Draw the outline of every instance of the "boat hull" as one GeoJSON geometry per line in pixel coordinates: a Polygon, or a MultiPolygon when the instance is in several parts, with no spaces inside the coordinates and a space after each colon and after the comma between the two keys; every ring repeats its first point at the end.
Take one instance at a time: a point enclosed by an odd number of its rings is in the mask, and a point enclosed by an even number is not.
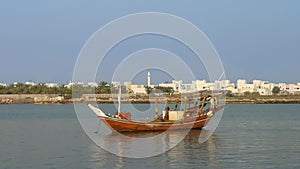
{"type": "Polygon", "coordinates": [[[209,119],[205,119],[194,121],[182,123],[183,122],[172,123],[174,122],[141,122],[125,120],[119,120],[111,118],[101,118],[102,121],[113,130],[121,132],[124,131],[162,131],[170,129],[173,130],[183,129],[196,128],[202,128],[206,123],[209,119]]]}
{"type": "MultiPolygon", "coordinates": [[[[191,129],[200,129],[205,126],[212,116],[206,113],[201,116],[196,117],[194,118],[190,117],[180,121],[165,121],[167,122],[159,121],[134,121],[130,120],[113,118],[109,117],[99,117],[104,123],[114,131],[122,132],[133,131],[161,131],[170,130],[191,129]]],[[[218,110],[216,110],[212,113],[214,114],[222,108],[218,108],[218,110]]]]}

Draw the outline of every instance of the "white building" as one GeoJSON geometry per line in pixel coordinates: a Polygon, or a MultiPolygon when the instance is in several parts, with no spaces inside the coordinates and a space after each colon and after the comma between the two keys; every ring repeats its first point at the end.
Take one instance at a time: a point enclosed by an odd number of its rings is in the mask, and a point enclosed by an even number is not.
{"type": "MultiPolygon", "coordinates": [[[[172,83],[159,83],[158,86],[163,87],[171,87],[174,91],[174,93],[181,93],[193,91],[230,91],[234,94],[243,94],[246,92],[254,93],[255,91],[261,95],[273,95],[272,91],[275,86],[279,86],[281,93],[292,94],[300,94],[300,82],[296,84],[289,84],[281,83],[277,84],[273,83],[269,83],[268,81],[258,80],[253,80],[252,83],[247,83],[247,81],[243,79],[238,79],[236,83],[231,83],[230,80],[217,80],[214,82],[206,82],[206,80],[196,80],[189,84],[184,84],[182,80],[173,80],[172,83]]],[[[125,82],[124,84],[127,89],[131,89],[133,93],[138,94],[146,94],[146,90],[145,85],[139,84],[133,84],[130,82],[125,82]]],[[[150,72],[148,72],[147,77],[147,85],[153,88],[155,86],[151,84],[151,79],[150,72]]],[[[114,85],[119,85],[119,82],[113,82],[114,85]]]]}
{"type": "Polygon", "coordinates": [[[182,89],[182,85],[183,81],[181,80],[174,80],[172,81],[173,85],[173,89],[175,93],[177,93],[181,91],[182,89]]]}
{"type": "Polygon", "coordinates": [[[147,94],[145,86],[142,84],[131,84],[131,87],[130,88],[134,94],[147,94]]]}
{"type": "Polygon", "coordinates": [[[132,82],[124,82],[124,85],[128,91],[130,90],[135,94],[147,94],[146,89],[144,84],[132,84],[132,82]]]}
{"type": "Polygon", "coordinates": [[[192,85],[193,83],[194,85],[198,91],[209,90],[210,86],[210,84],[207,84],[205,80],[195,80],[197,81],[192,81],[192,85]]]}
{"type": "Polygon", "coordinates": [[[242,94],[246,92],[251,92],[249,93],[257,92],[261,95],[272,95],[272,90],[275,84],[274,83],[270,83],[266,81],[258,80],[253,80],[252,83],[248,84],[246,80],[240,79],[238,80],[237,81],[237,92],[238,94],[242,94]]]}
{"type": "Polygon", "coordinates": [[[242,89],[246,87],[244,86],[248,83],[246,82],[248,81],[240,79],[238,80],[237,81],[237,89],[242,89]]]}
{"type": "Polygon", "coordinates": [[[0,83],[0,86],[2,86],[6,87],[8,85],[4,83],[0,83]]]}
{"type": "Polygon", "coordinates": [[[65,86],[68,88],[72,88],[73,85],[80,85],[84,86],[84,83],[82,82],[70,82],[65,86]]]}
{"type": "Polygon", "coordinates": [[[182,80],[172,80],[172,83],[162,83],[158,84],[158,86],[163,87],[169,87],[173,88],[174,92],[174,93],[178,93],[182,92],[182,80]]]}
{"type": "Polygon", "coordinates": [[[97,87],[99,85],[95,82],[88,82],[88,86],[93,87],[97,87]]]}
{"type": "Polygon", "coordinates": [[[33,82],[25,82],[25,85],[35,86],[36,84],[33,82]]]}
{"type": "Polygon", "coordinates": [[[183,93],[197,90],[196,86],[194,85],[196,84],[191,83],[193,84],[182,84],[181,86],[181,90],[178,92],[183,93]]]}
{"type": "Polygon", "coordinates": [[[275,85],[274,83],[270,83],[266,82],[260,86],[260,92],[259,90],[260,95],[272,95],[273,94],[272,91],[275,85]]]}
{"type": "Polygon", "coordinates": [[[273,88],[275,86],[279,87],[282,94],[300,94],[300,83],[294,84],[278,83],[280,84],[273,84],[273,88]]]}
{"type": "Polygon", "coordinates": [[[225,82],[223,81],[219,81],[211,82],[207,83],[206,80],[195,80],[197,81],[192,81],[192,84],[194,84],[196,90],[201,91],[211,90],[210,91],[216,90],[220,90],[225,88],[225,82]]]}
{"type": "Polygon", "coordinates": [[[233,93],[238,93],[238,90],[236,88],[234,83],[230,83],[230,81],[229,80],[225,80],[225,90],[227,91],[231,91],[233,93]]]}
{"type": "Polygon", "coordinates": [[[257,80],[253,80],[254,90],[254,92],[259,92],[260,95],[272,95],[272,90],[275,84],[274,83],[270,83],[267,81],[257,80]]]}
{"type": "Polygon", "coordinates": [[[288,84],[286,90],[289,94],[300,94],[300,85],[296,84],[288,84]]]}
{"type": "Polygon", "coordinates": [[[58,87],[59,85],[56,83],[46,83],[45,85],[50,88],[58,87]]]}
{"type": "Polygon", "coordinates": [[[233,82],[232,85],[229,80],[216,80],[214,83],[214,90],[221,91],[219,90],[223,91],[227,89],[228,88],[234,87],[234,86],[233,82]]]}
{"type": "MultiPolygon", "coordinates": [[[[268,81],[258,80],[253,80],[252,83],[247,83],[247,81],[243,79],[238,79],[236,85],[228,80],[223,80],[212,82],[206,82],[206,80],[196,80],[189,84],[184,84],[182,80],[173,80],[172,83],[159,83],[158,86],[163,87],[170,87],[174,89],[174,93],[181,93],[193,91],[197,90],[198,91],[213,91],[215,90],[230,91],[234,94],[243,94],[246,92],[252,93],[257,92],[261,95],[273,95],[272,91],[275,86],[279,86],[281,93],[294,94],[300,94],[300,83],[294,84],[289,84],[281,83],[277,84],[273,83],[269,83],[268,81]]],[[[146,93],[145,86],[140,84],[133,84],[130,82],[125,82],[124,84],[126,88],[130,89],[135,93],[146,93]]],[[[150,84],[150,88],[155,86],[150,84]]],[[[149,82],[149,75],[147,83],[149,82]]]]}
{"type": "Polygon", "coordinates": [[[300,94],[300,83],[297,83],[297,84],[293,86],[293,94],[300,94]]]}
{"type": "Polygon", "coordinates": [[[174,83],[159,83],[158,86],[163,87],[170,87],[174,89],[175,89],[175,87],[174,83]]]}

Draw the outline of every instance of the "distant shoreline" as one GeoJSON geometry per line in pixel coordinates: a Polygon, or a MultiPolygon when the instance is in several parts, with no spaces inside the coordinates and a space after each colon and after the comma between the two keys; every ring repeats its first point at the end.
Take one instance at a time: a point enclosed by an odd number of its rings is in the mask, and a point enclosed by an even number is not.
{"type": "MultiPolygon", "coordinates": [[[[92,95],[84,95],[79,98],[72,98],[69,96],[61,96],[57,94],[18,94],[20,95],[12,94],[8,94],[6,95],[0,95],[0,104],[71,104],[76,103],[80,104],[95,103],[99,103],[103,104],[107,103],[114,103],[114,99],[108,94],[100,94],[95,97],[92,95]]],[[[277,95],[279,96],[236,96],[226,97],[226,104],[300,104],[300,95],[281,95],[283,96],[277,95]]],[[[127,96],[127,100],[123,100],[122,103],[144,103],[155,102],[155,100],[149,100],[149,96],[145,95],[131,95],[127,96]]],[[[169,96],[168,99],[170,103],[174,103],[181,98],[177,96],[169,96]]],[[[160,103],[164,103],[166,100],[159,100],[160,103]]]]}

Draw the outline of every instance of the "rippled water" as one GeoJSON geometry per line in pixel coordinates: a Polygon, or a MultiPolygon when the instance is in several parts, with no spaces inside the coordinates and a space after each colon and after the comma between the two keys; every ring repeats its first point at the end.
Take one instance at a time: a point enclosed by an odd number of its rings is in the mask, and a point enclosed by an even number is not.
{"type": "MultiPolygon", "coordinates": [[[[151,168],[249,168],[300,168],[300,105],[296,104],[290,105],[283,105],[227,105],[220,124],[218,128],[211,138],[203,144],[198,143],[199,130],[193,130],[181,143],[171,150],[163,154],[154,157],[143,159],[138,159],[122,158],[109,153],[95,145],[86,135],[81,128],[72,105],[0,105],[0,168],[102,168],[142,168],[146,169],[151,168]]],[[[112,105],[101,105],[103,109],[115,111],[112,105]]],[[[137,105],[138,109],[147,109],[147,105],[137,105]]],[[[145,115],[150,118],[151,114],[145,115]]]]}

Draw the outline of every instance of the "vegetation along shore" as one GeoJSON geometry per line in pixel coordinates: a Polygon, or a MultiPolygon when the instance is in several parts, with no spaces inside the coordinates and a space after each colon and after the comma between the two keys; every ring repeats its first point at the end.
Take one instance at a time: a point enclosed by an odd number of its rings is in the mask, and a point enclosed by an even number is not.
{"type": "MultiPolygon", "coordinates": [[[[108,83],[104,82],[100,82],[96,87],[85,86],[79,85],[75,85],[70,88],[63,85],[56,87],[48,87],[43,83],[33,86],[20,83],[7,86],[0,86],[0,104],[57,104],[80,103],[113,103],[117,98],[116,94],[110,94],[113,93],[117,93],[113,87],[108,83]],[[81,91],[72,94],[73,89],[80,89],[75,91],[81,91]],[[85,94],[87,93],[96,93],[94,94],[85,94]]],[[[226,104],[254,104],[287,103],[300,103],[300,95],[290,95],[292,94],[279,95],[275,93],[272,95],[263,96],[256,93],[245,93],[242,95],[233,95],[229,92],[227,92],[226,97],[226,104]]],[[[147,94],[135,94],[129,91],[123,91],[127,88],[122,88],[123,93],[130,93],[122,95],[122,102],[143,103],[154,102],[153,97],[151,97],[147,94]]],[[[178,94],[173,94],[171,88],[160,88],[157,91],[165,93],[165,94],[170,102],[175,102],[181,99],[181,96],[178,94]]],[[[152,93],[156,90],[153,88],[152,93]]]]}

